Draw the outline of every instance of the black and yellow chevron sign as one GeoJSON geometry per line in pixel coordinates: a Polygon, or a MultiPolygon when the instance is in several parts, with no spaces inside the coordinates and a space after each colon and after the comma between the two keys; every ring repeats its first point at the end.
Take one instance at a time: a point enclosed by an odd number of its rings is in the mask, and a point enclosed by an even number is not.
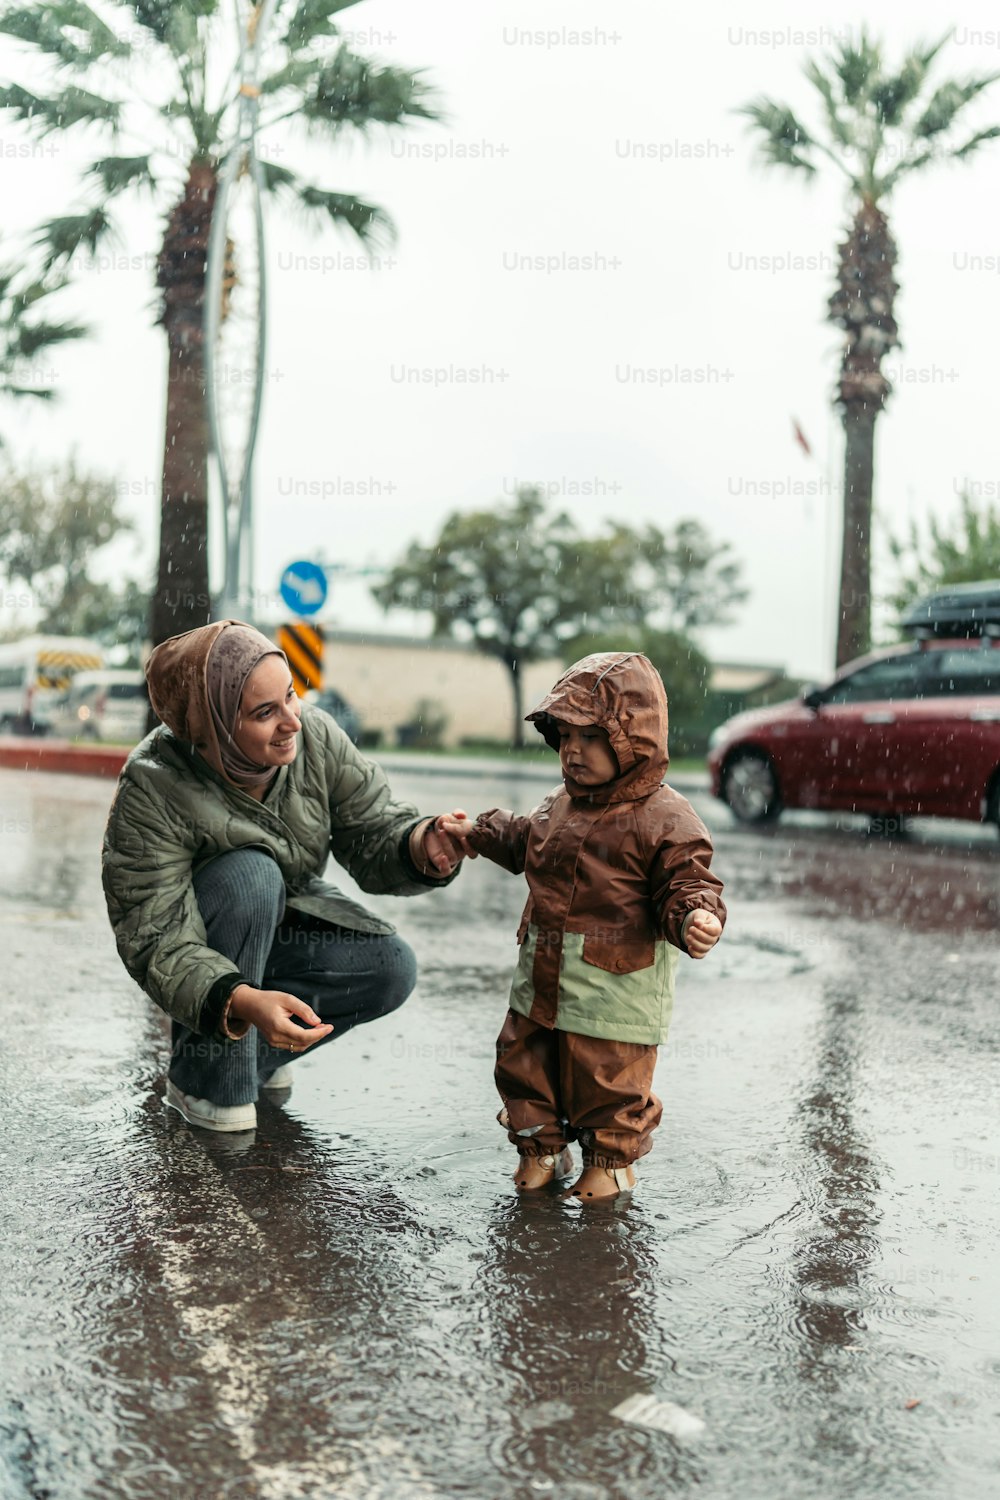
{"type": "Polygon", "coordinates": [[[321,689],[323,685],[323,650],[324,644],[322,627],[300,622],[278,627],[277,643],[287,656],[296,692],[301,695],[310,689],[321,689]]]}

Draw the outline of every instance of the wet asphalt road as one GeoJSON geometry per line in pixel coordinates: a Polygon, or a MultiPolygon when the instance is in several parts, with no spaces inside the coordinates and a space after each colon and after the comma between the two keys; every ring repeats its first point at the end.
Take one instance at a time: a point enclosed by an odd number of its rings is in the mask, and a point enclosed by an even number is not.
{"type": "MultiPolygon", "coordinates": [[[[5,1224],[0,1250],[4,1342],[0,1492],[5,1499],[294,1500],[298,1497],[599,1500],[997,1497],[1000,1493],[1000,1304],[998,1289],[997,980],[1000,843],[990,831],[924,822],[908,841],[866,838],[861,821],[794,818],[765,833],[739,829],[706,794],[692,797],[714,832],[731,914],[723,944],[702,964],[682,960],[673,1032],[656,1076],[666,1115],[634,1200],[621,1210],[512,1198],[510,1149],[495,1120],[491,1048],[503,1014],[522,885],[481,860],[439,896],[372,903],[392,914],[421,959],[420,987],[400,1013],[298,1062],[288,1105],[261,1104],[255,1138],[195,1132],[161,1104],[167,1025],[120,968],[103,912],[97,855],[111,784],[79,778],[0,771],[0,912],[6,968],[2,1086],[5,1224]],[[705,1424],[693,1437],[631,1424],[610,1413],[633,1395],[673,1404],[705,1424]]],[[[533,805],[538,781],[442,779],[395,770],[392,784],[424,808],[533,805]]]]}

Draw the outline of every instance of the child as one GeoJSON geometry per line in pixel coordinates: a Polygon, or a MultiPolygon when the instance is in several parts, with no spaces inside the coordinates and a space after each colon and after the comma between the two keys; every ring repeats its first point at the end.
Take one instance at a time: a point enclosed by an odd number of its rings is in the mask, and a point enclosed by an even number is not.
{"type": "Polygon", "coordinates": [[[651,1091],[658,1044],[665,1041],[672,1007],[675,969],[681,950],[700,960],[718,940],[726,916],[719,879],[710,872],[712,845],[708,832],[687,801],[662,782],[667,766],[667,702],[662,680],[650,661],[638,652],[591,655],[571,666],[528,718],[560,756],[564,784],[527,816],[492,809],[474,823],[446,817],[441,822],[466,848],[528,878],[529,895],[518,933],[520,949],[506,1020],[497,1042],[496,1083],[504,1105],[498,1117],[520,1155],[515,1180],[519,1192],[540,1189],[573,1170],[567,1143],[578,1138],[583,1146],[583,1173],[568,1194],[584,1202],[613,1197],[635,1186],[635,1161],[648,1152],[663,1106],[651,1091]]]}

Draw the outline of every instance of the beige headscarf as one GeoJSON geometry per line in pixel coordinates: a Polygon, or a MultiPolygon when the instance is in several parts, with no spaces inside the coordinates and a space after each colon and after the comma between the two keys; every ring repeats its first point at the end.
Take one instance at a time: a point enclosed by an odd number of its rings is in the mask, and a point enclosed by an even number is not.
{"type": "Polygon", "coordinates": [[[283,652],[255,628],[237,620],[219,621],[171,638],[154,649],[145,667],[151,705],[161,720],[178,738],[191,744],[215,771],[242,788],[269,784],[280,768],[261,766],[249,758],[234,740],[245,681],[263,657],[274,654],[286,659],[283,652]]]}

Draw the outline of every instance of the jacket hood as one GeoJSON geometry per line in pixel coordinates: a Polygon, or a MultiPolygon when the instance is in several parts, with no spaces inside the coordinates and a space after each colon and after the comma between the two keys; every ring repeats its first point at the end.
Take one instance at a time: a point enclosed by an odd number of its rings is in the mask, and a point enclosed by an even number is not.
{"type": "Polygon", "coordinates": [[[535,710],[525,716],[554,750],[560,746],[554,719],[577,725],[593,723],[605,729],[621,772],[618,777],[602,786],[588,788],[563,777],[569,795],[596,804],[635,800],[645,796],[661,785],[669,764],[667,696],[661,677],[649,659],[640,653],[610,652],[591,655],[570,666],[535,710]]]}

